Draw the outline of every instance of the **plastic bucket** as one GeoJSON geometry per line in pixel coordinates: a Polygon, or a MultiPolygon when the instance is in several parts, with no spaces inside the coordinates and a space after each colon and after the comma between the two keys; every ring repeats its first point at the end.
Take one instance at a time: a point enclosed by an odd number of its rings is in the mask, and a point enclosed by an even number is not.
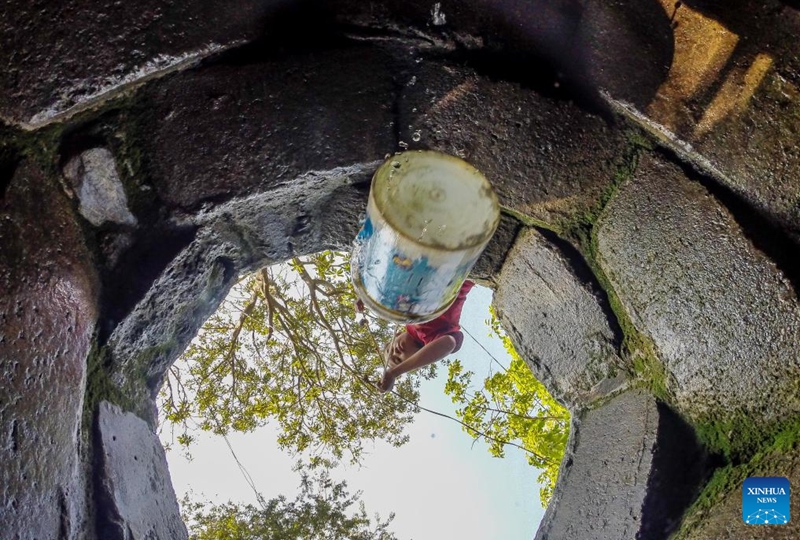
{"type": "Polygon", "coordinates": [[[372,180],[365,221],[356,239],[351,260],[351,276],[357,294],[367,307],[385,319],[403,323],[418,323],[433,319],[445,311],[453,301],[472,267],[493,235],[499,222],[499,207],[497,198],[488,181],[478,170],[459,158],[432,151],[411,151],[394,155],[379,167],[372,180]]]}

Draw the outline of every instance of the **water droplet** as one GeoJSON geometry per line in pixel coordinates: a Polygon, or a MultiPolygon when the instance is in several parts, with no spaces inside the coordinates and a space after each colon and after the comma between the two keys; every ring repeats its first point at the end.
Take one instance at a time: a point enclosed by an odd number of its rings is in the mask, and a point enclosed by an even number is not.
{"type": "Polygon", "coordinates": [[[441,7],[441,3],[435,3],[431,11],[432,20],[433,26],[441,26],[446,24],[446,15],[442,12],[441,7]]]}
{"type": "Polygon", "coordinates": [[[430,219],[425,219],[423,223],[423,228],[417,240],[422,241],[426,234],[428,230],[428,227],[432,221],[432,219],[428,218],[430,219]]]}
{"type": "Polygon", "coordinates": [[[392,168],[397,169],[399,169],[401,166],[400,162],[396,161],[393,161],[391,164],[392,168]]]}
{"type": "Polygon", "coordinates": [[[411,80],[408,82],[408,86],[412,86],[416,84],[417,80],[417,78],[416,76],[412,76],[411,80]]]}
{"type": "Polygon", "coordinates": [[[399,141],[398,145],[402,148],[405,149],[407,149],[409,145],[405,142],[403,141],[399,141]]]}
{"type": "Polygon", "coordinates": [[[412,140],[415,142],[419,142],[421,138],[421,134],[420,130],[416,130],[413,134],[412,136],[412,140]]]}

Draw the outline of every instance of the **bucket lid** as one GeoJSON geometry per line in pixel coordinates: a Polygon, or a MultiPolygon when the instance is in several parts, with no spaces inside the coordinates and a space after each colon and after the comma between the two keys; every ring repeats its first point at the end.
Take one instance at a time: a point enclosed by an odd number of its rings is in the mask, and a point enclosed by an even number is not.
{"type": "Polygon", "coordinates": [[[498,225],[500,216],[498,200],[490,184],[481,172],[462,159],[435,151],[409,151],[393,155],[379,167],[374,176],[371,188],[371,196],[379,212],[392,228],[400,234],[423,246],[450,251],[458,251],[483,245],[490,239],[498,225]]]}

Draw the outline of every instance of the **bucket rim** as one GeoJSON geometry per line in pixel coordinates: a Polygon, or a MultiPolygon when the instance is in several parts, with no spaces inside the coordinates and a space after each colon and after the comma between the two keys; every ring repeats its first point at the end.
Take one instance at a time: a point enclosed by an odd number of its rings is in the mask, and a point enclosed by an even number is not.
{"type": "Polygon", "coordinates": [[[394,153],[390,156],[378,167],[373,175],[370,185],[371,187],[369,197],[379,212],[382,219],[400,236],[423,247],[443,252],[460,252],[484,246],[492,238],[498,227],[501,219],[500,203],[492,185],[483,173],[475,166],[463,159],[446,153],[434,150],[423,150],[408,150],[394,153]],[[452,248],[433,242],[421,240],[413,237],[402,230],[389,218],[376,200],[374,186],[382,172],[392,167],[392,162],[400,156],[406,156],[410,157],[414,155],[432,157],[452,162],[473,172],[481,180],[482,188],[488,193],[495,215],[492,225],[487,230],[486,234],[480,236],[479,240],[473,243],[459,245],[458,247],[452,248]]]}

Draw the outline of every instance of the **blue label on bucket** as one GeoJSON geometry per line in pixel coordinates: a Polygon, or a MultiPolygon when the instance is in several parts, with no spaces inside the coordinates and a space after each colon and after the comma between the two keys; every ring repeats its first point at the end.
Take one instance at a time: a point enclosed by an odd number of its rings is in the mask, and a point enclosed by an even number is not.
{"type": "Polygon", "coordinates": [[[367,215],[363,222],[362,227],[357,236],[356,241],[358,243],[362,243],[372,237],[374,229],[371,220],[367,215]]]}
{"type": "Polygon", "coordinates": [[[356,288],[367,294],[371,300],[399,315],[406,315],[410,318],[423,317],[442,311],[452,302],[473,264],[474,256],[464,260],[464,254],[437,253],[437,265],[425,254],[426,248],[400,236],[382,221],[373,222],[368,215],[356,239],[354,254],[351,264],[356,288]]]}
{"type": "Polygon", "coordinates": [[[422,257],[415,260],[400,252],[396,252],[392,257],[387,269],[385,278],[380,292],[382,297],[378,301],[383,305],[393,310],[405,312],[412,311],[415,305],[420,304],[424,300],[425,284],[429,283],[436,273],[436,268],[429,266],[427,257],[422,257]]]}

